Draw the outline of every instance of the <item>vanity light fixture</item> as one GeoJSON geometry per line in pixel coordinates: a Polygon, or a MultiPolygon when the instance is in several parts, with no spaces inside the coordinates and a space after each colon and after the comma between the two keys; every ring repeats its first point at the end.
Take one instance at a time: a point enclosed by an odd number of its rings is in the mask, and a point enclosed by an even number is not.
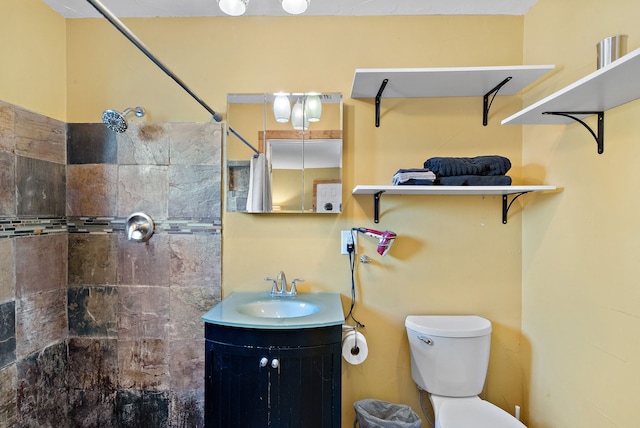
{"type": "Polygon", "coordinates": [[[309,127],[309,122],[308,118],[300,98],[299,98],[295,104],[292,109],[291,116],[291,122],[294,130],[307,130],[309,127]]]}
{"type": "Polygon", "coordinates": [[[249,0],[218,0],[218,4],[221,10],[226,14],[232,16],[238,16],[242,15],[246,12],[249,0]]]}
{"type": "MultiPolygon", "coordinates": [[[[220,9],[226,14],[232,16],[238,16],[243,15],[246,11],[248,6],[249,0],[217,0],[220,9]]],[[[307,9],[310,3],[310,0],[281,0],[281,4],[284,10],[289,14],[296,15],[304,13],[307,9]]]]}
{"type": "Polygon", "coordinates": [[[281,4],[283,8],[286,12],[290,14],[295,15],[301,14],[305,12],[310,3],[310,0],[282,0],[281,4]]]}
{"type": "Polygon", "coordinates": [[[292,126],[295,130],[308,130],[310,122],[319,122],[322,114],[322,104],[320,92],[296,93],[291,94],[283,92],[274,93],[273,109],[275,120],[280,123],[285,123],[291,120],[292,126]],[[292,109],[289,98],[289,94],[298,98],[292,109]]]}
{"type": "Polygon", "coordinates": [[[275,97],[273,107],[274,112],[275,120],[280,123],[285,123],[289,121],[291,114],[291,107],[290,102],[288,96],[289,94],[282,92],[274,93],[275,97]]]}

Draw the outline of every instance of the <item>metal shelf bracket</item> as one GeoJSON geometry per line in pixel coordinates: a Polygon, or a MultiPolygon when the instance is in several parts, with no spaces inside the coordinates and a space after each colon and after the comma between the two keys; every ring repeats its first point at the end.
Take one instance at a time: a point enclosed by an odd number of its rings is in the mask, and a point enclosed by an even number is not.
{"type": "Polygon", "coordinates": [[[389,80],[390,79],[384,79],[382,82],[377,94],[375,98],[375,126],[378,127],[380,126],[380,101],[385,88],[389,80]]]}
{"type": "Polygon", "coordinates": [[[578,111],[576,112],[543,112],[543,114],[562,116],[567,117],[576,121],[586,128],[591,134],[594,138],[597,144],[597,150],[598,154],[602,154],[604,150],[604,111],[578,111]],[[574,115],[591,115],[597,113],[598,119],[597,135],[590,126],[585,123],[584,121],[574,115]]]}
{"type": "Polygon", "coordinates": [[[508,198],[509,194],[503,194],[502,197],[503,201],[502,206],[502,222],[503,224],[507,224],[508,212],[512,205],[518,197],[531,192],[521,192],[517,194],[515,194],[515,195],[509,203],[508,198]]]}
{"type": "Polygon", "coordinates": [[[501,88],[508,82],[512,79],[512,76],[509,76],[500,83],[495,87],[484,95],[483,100],[483,126],[487,126],[488,122],[488,114],[494,99],[501,88]],[[490,101],[489,102],[489,97],[493,94],[490,101]]]}
{"type": "MultiPolygon", "coordinates": [[[[483,100],[483,125],[487,127],[488,121],[488,117],[489,111],[494,100],[497,94],[502,87],[511,80],[512,80],[512,76],[509,76],[484,95],[483,100]]],[[[384,79],[381,84],[377,93],[375,97],[375,126],[378,127],[380,126],[380,116],[381,98],[389,79],[384,79]]]]}
{"type": "MultiPolygon", "coordinates": [[[[502,194],[502,223],[507,224],[508,213],[512,205],[516,199],[525,194],[530,193],[530,191],[518,192],[509,202],[508,196],[511,194],[502,194]]],[[[379,191],[373,194],[374,208],[374,223],[379,223],[380,213],[380,204],[381,196],[385,191],[379,191]]]]}
{"type": "Polygon", "coordinates": [[[374,194],[374,223],[379,223],[379,209],[381,196],[384,191],[380,191],[374,194]]]}

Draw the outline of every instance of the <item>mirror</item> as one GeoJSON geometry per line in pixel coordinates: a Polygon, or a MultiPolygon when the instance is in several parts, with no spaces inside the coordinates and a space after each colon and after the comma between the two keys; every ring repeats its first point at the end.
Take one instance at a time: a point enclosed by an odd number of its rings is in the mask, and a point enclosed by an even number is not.
{"type": "MultiPolygon", "coordinates": [[[[252,94],[227,94],[227,124],[228,130],[225,147],[225,158],[226,212],[310,213],[340,213],[342,209],[342,184],[343,112],[342,95],[338,93],[256,93],[252,94]],[[267,161],[267,168],[264,193],[269,192],[270,204],[266,202],[264,210],[247,210],[247,199],[251,200],[258,188],[255,181],[251,187],[251,161],[257,152],[263,154],[267,161]],[[277,120],[276,113],[282,114],[277,120]]],[[[259,176],[254,168],[254,177],[259,176]]]]}

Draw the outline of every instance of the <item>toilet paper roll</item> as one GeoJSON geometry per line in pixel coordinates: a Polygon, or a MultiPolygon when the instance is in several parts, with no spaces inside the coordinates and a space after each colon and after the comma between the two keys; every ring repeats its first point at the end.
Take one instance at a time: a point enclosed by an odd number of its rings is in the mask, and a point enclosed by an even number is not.
{"type": "Polygon", "coordinates": [[[368,349],[366,340],[363,334],[355,331],[351,331],[345,335],[342,344],[342,355],[345,360],[346,361],[351,364],[357,365],[363,362],[368,357],[368,349]]]}

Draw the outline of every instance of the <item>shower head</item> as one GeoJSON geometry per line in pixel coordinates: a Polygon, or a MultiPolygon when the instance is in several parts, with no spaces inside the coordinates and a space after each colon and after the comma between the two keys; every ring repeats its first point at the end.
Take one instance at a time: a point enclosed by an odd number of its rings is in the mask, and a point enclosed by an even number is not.
{"type": "Polygon", "coordinates": [[[133,111],[137,117],[142,117],[145,115],[145,111],[143,107],[137,107],[135,108],[127,108],[121,113],[115,110],[108,109],[103,112],[102,116],[102,120],[106,127],[111,130],[120,133],[125,132],[128,127],[126,117],[129,113],[133,111]]]}

